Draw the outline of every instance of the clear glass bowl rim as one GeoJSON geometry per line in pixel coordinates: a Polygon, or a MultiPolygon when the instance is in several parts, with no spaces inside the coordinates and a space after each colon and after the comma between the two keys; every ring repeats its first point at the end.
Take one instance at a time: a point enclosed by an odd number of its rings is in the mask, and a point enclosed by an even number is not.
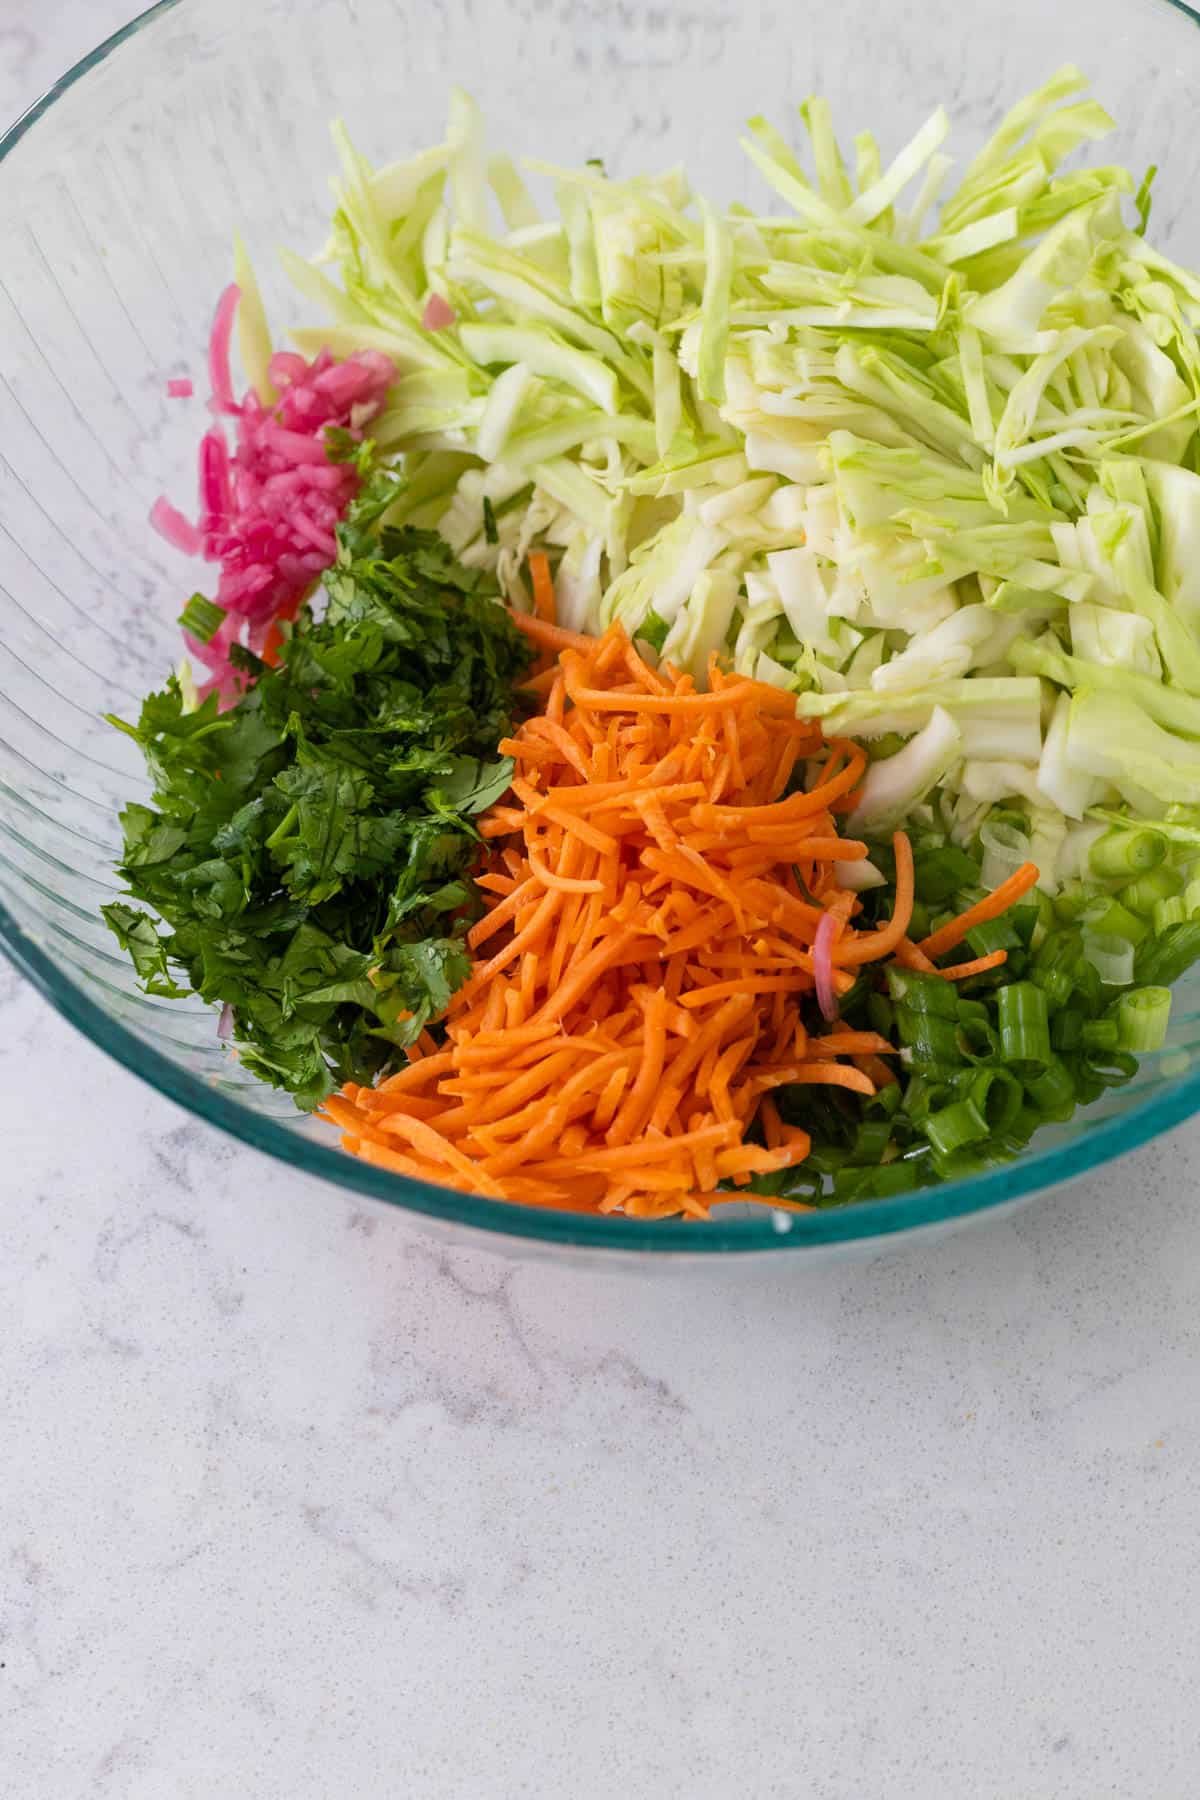
{"type": "MultiPolygon", "coordinates": [[[[1077,1178],[1134,1149],[1200,1110],[1200,1068],[1128,1113],[1103,1122],[1082,1136],[974,1177],[888,1199],[802,1214],[762,1212],[762,1217],[721,1220],[688,1229],[676,1223],[584,1215],[521,1207],[467,1195],[382,1171],[304,1136],[236,1101],[155,1052],[93,1000],[20,926],[0,899],[0,950],[57,1012],[108,1055],[164,1095],[234,1137],[302,1171],[347,1190],[425,1217],[512,1239],[654,1257],[760,1253],[863,1243],[976,1215],[1077,1178]]],[[[15,121],[0,140],[0,162],[63,94],[127,42],[186,1],[158,0],[77,62],[15,121]]],[[[1200,26],[1200,12],[1183,0],[1161,2],[1200,26]]]]}

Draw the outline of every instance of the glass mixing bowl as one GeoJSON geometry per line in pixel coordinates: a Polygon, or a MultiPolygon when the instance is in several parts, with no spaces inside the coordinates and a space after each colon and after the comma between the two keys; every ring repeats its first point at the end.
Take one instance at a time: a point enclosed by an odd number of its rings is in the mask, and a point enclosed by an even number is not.
{"type": "Polygon", "coordinates": [[[759,192],[735,141],[746,117],[761,112],[784,125],[806,93],[826,93],[847,132],[870,123],[888,155],[940,101],[955,117],[955,151],[969,154],[1006,106],[1068,59],[1082,63],[1121,129],[1105,160],[1160,164],[1152,234],[1173,257],[1200,263],[1200,139],[1193,126],[1200,71],[1198,16],[1173,0],[987,0],[843,0],[840,6],[689,0],[625,9],[583,0],[441,0],[434,6],[372,0],[166,0],[85,59],[0,142],[0,937],[11,959],[69,1020],[131,1070],[205,1119],[299,1169],[435,1221],[544,1246],[583,1246],[658,1260],[861,1245],[976,1215],[1081,1175],[1181,1120],[1200,1101],[1200,974],[1181,984],[1167,1051],[1146,1060],[1136,1080],[1066,1127],[1048,1131],[1011,1167],[902,1198],[797,1216],[750,1208],[699,1227],[523,1210],[398,1178],[341,1155],[330,1133],[242,1074],[217,1043],[212,1010],[142,997],[96,909],[116,892],[117,808],[146,785],[136,752],[101,716],[128,712],[178,656],[177,614],[198,572],[156,539],[146,520],[156,494],[189,495],[198,413],[165,397],[165,377],[190,370],[204,390],[203,350],[216,294],[230,276],[231,235],[240,228],[257,263],[274,323],[299,322],[296,300],[274,269],[273,245],[316,248],[328,220],[329,118],[343,114],[369,157],[387,161],[438,139],[452,82],[477,95],[497,144],[566,163],[601,154],[614,174],[685,159],[700,186],[730,201],[759,192]]]}

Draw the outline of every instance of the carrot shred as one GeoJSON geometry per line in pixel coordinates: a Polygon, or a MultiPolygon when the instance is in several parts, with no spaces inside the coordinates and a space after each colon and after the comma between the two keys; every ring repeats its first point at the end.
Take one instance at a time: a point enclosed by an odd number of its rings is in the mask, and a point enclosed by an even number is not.
{"type": "Polygon", "coordinates": [[[896,866],[895,898],[892,918],[886,926],[875,932],[859,934],[855,937],[845,933],[838,939],[833,952],[835,960],[843,965],[860,964],[890,954],[904,937],[911,919],[915,896],[913,855],[908,838],[903,832],[896,832],[893,837],[896,866]]]}
{"type": "Polygon", "coordinates": [[[1003,965],[1007,960],[1008,951],[1001,948],[986,955],[961,964],[937,970],[945,979],[953,981],[964,980],[1003,965]]]}
{"type": "MultiPolygon", "coordinates": [[[[595,646],[596,640],[568,630],[547,619],[534,614],[514,613],[510,616],[514,625],[539,646],[557,654],[566,649],[588,651],[595,646]]],[[[557,677],[559,671],[554,669],[546,673],[557,677]]],[[[553,682],[547,682],[548,692],[553,682]]]]}
{"type": "Polygon", "coordinates": [[[929,958],[936,958],[964,941],[969,931],[978,925],[1000,916],[1035,885],[1039,876],[1038,866],[1027,861],[985,898],[923,939],[917,948],[929,958]]]}
{"type": "Polygon", "coordinates": [[[897,1084],[898,1079],[893,1070],[888,1067],[877,1054],[868,1054],[854,1057],[855,1064],[872,1083],[877,1091],[885,1087],[897,1084]]]}
{"type": "Polygon", "coordinates": [[[927,955],[906,936],[901,938],[893,959],[904,967],[925,973],[936,973],[936,967],[927,955]]]}
{"type": "Polygon", "coordinates": [[[882,1035],[872,1032],[858,1032],[840,1030],[823,1036],[812,1036],[808,1038],[806,1057],[814,1059],[822,1059],[844,1055],[849,1056],[898,1054],[897,1050],[882,1035]]]}
{"type": "MultiPolygon", "coordinates": [[[[815,932],[826,911],[842,922],[834,951],[834,991],[846,992],[858,966],[890,957],[933,965],[906,936],[913,907],[913,860],[907,837],[895,834],[896,894],[892,918],[877,930],[856,930],[857,895],[839,886],[836,864],[865,855],[865,845],[837,831],[866,767],[865,751],[844,739],[824,747],[816,723],[797,719],[791,694],[727,672],[713,658],[706,691],[669,663],[654,669],[618,624],[591,640],[556,624],[548,559],[536,550],[529,556],[535,611],[514,621],[554,661],[530,683],[545,703],[502,747],[517,764],[510,792],[478,822],[485,847],[477,888],[485,910],[466,940],[477,961],[450,1003],[440,1047],[424,1032],[409,1066],[371,1090],[350,1085],[323,1108],[352,1153],[398,1173],[528,1205],[647,1218],[700,1217],[749,1188],[754,1176],[797,1166],[811,1150],[807,1133],[784,1123],[772,1094],[783,1085],[824,1084],[867,1096],[892,1078],[882,1058],[896,1053],[880,1034],[837,1029],[810,1037],[802,1013],[815,995],[815,932]],[[819,759],[810,788],[784,795],[799,758],[819,759]]],[[[806,1208],[765,1195],[763,1205],[806,1208]]]]}
{"type": "Polygon", "coordinates": [[[555,591],[547,555],[540,551],[529,552],[528,560],[532,584],[535,613],[540,620],[551,625],[556,625],[556,602],[555,591]]]}

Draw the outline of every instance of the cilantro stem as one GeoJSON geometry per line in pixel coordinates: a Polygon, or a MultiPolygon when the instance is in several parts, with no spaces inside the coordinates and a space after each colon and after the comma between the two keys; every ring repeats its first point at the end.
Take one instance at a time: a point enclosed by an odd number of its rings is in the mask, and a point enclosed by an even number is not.
{"type": "Polygon", "coordinates": [[[266,848],[275,850],[290,834],[298,818],[299,810],[299,803],[293,803],[280,823],[266,840],[266,848]]]}

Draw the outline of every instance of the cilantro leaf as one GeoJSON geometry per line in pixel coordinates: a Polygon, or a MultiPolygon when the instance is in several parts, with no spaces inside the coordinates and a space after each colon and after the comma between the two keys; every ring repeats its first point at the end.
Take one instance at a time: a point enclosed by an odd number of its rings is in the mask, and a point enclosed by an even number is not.
{"type": "Polygon", "coordinates": [[[122,948],[126,950],[147,993],[172,998],[185,997],[189,990],[175,982],[170,975],[167,960],[167,949],[149,916],[120,902],[112,902],[102,908],[103,916],[122,948]]]}
{"type": "Polygon", "coordinates": [[[504,796],[511,784],[514,765],[510,756],[486,763],[471,757],[457,757],[428,795],[431,804],[466,815],[480,814],[504,796]]]}

